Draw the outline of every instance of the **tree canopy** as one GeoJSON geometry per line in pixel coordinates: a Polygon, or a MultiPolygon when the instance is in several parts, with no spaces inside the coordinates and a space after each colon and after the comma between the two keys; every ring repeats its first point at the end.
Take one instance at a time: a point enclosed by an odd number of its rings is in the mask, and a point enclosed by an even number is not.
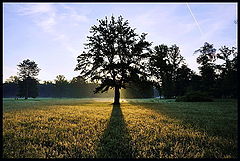
{"type": "Polygon", "coordinates": [[[32,97],[34,98],[38,96],[38,90],[37,86],[38,82],[36,78],[35,77],[39,74],[40,68],[38,68],[38,65],[33,61],[28,60],[30,59],[26,59],[18,65],[17,64],[18,68],[19,72],[18,71],[19,78],[18,87],[19,87],[17,96],[18,95],[20,97],[25,97],[25,99],[28,99],[28,97],[32,97]]]}
{"type": "Polygon", "coordinates": [[[195,53],[200,53],[200,54],[197,58],[197,64],[198,62],[201,66],[199,67],[201,76],[202,76],[202,88],[207,91],[210,92],[211,92],[214,87],[215,83],[216,75],[215,71],[216,67],[214,63],[216,60],[216,50],[213,46],[213,44],[210,44],[206,42],[205,41],[204,45],[194,52],[195,53]]]}
{"type": "Polygon", "coordinates": [[[124,20],[122,16],[120,16],[116,19],[113,15],[109,20],[106,16],[105,19],[98,20],[99,24],[91,27],[90,30],[91,36],[88,36],[88,43],[85,44],[85,50],[82,54],[77,57],[77,65],[75,69],[80,71],[80,75],[89,81],[99,83],[99,85],[94,92],[104,92],[111,88],[115,88],[115,98],[114,103],[119,105],[119,100],[120,96],[119,89],[126,88],[126,84],[132,81],[136,81],[132,77],[133,73],[137,74],[139,79],[146,79],[149,73],[146,69],[151,43],[145,40],[147,34],[143,33],[140,35],[137,34],[134,29],[129,26],[129,22],[124,20]]]}
{"type": "Polygon", "coordinates": [[[23,62],[18,65],[16,66],[18,66],[18,70],[19,70],[18,74],[21,79],[26,79],[24,78],[30,77],[32,78],[38,75],[40,70],[40,68],[38,68],[37,64],[33,61],[31,61],[28,59],[24,60],[23,61],[23,62]]]}
{"type": "MultiPolygon", "coordinates": [[[[177,81],[180,81],[179,78],[177,80],[177,75],[180,75],[182,71],[179,70],[180,66],[180,65],[184,64],[184,59],[181,55],[180,52],[179,47],[175,44],[169,47],[166,45],[162,44],[158,46],[155,46],[150,58],[149,62],[150,66],[151,74],[153,77],[153,81],[155,85],[158,89],[159,93],[163,94],[166,98],[171,98],[177,95],[175,94],[178,93],[183,93],[179,91],[177,91],[176,84],[177,86],[177,81]]],[[[182,68],[182,70],[189,71],[184,69],[186,68],[182,68]]],[[[178,90],[182,89],[183,88],[178,88],[178,90]]]]}

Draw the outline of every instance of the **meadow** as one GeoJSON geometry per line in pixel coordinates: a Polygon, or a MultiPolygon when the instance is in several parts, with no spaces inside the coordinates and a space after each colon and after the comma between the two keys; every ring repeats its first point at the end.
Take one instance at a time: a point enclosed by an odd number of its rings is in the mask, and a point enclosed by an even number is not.
{"type": "Polygon", "coordinates": [[[237,100],[216,100],[213,102],[174,102],[174,100],[146,99],[126,99],[122,101],[120,106],[112,105],[112,99],[46,99],[40,98],[25,100],[15,100],[11,98],[7,99],[3,99],[3,157],[6,158],[237,158],[237,100]]]}

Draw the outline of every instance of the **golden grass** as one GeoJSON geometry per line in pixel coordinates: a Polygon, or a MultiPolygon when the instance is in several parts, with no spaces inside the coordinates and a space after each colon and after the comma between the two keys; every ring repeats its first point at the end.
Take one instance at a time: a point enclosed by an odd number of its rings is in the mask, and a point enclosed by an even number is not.
{"type": "Polygon", "coordinates": [[[64,105],[60,106],[51,106],[40,109],[29,109],[4,113],[3,126],[4,145],[3,148],[5,157],[16,158],[67,158],[71,157],[78,158],[94,157],[95,155],[96,144],[105,129],[112,110],[110,105],[108,104],[91,103],[93,104],[85,104],[78,106],[68,106],[64,105]]]}
{"type": "Polygon", "coordinates": [[[236,158],[236,145],[237,143],[231,140],[216,136],[210,136],[204,132],[200,132],[191,128],[184,126],[181,120],[173,119],[154,110],[145,108],[144,106],[135,106],[128,104],[122,105],[123,114],[130,134],[132,139],[132,144],[137,150],[136,158],[213,158],[227,158],[235,156],[236,158]],[[228,151],[234,149],[230,152],[228,151]]]}
{"type": "MultiPolygon", "coordinates": [[[[237,157],[237,141],[232,138],[210,135],[205,131],[200,131],[195,128],[191,128],[191,125],[186,126],[183,121],[153,108],[148,108],[144,104],[138,103],[139,104],[122,103],[120,107],[114,107],[108,102],[97,102],[77,100],[60,100],[41,100],[36,104],[27,103],[23,105],[23,102],[11,101],[4,102],[4,108],[6,109],[3,114],[3,152],[4,158],[233,158],[237,157]]],[[[164,106],[162,104],[156,103],[154,107],[164,106]]]]}

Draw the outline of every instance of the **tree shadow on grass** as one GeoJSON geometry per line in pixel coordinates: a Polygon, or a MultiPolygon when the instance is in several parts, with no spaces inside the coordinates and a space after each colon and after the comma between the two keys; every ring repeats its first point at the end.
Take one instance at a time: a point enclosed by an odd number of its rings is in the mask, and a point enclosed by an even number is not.
{"type": "Polygon", "coordinates": [[[132,149],[131,142],[131,137],[128,132],[123,116],[120,105],[113,105],[113,107],[110,120],[106,129],[105,130],[103,135],[98,146],[97,153],[97,158],[134,158],[134,150],[132,149]]]}

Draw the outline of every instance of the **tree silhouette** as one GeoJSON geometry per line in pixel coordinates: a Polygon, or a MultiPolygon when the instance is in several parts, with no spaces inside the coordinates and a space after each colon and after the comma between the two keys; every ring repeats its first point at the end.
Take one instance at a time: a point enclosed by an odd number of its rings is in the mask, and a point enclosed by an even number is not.
{"type": "Polygon", "coordinates": [[[17,69],[19,70],[18,74],[21,79],[25,79],[25,78],[29,77],[33,78],[38,75],[40,70],[37,65],[34,61],[30,61],[29,59],[25,59],[27,60],[23,60],[23,62],[16,66],[20,67],[17,69]]]}
{"type": "Polygon", "coordinates": [[[168,46],[163,44],[160,45],[156,46],[155,46],[151,55],[149,62],[150,66],[151,74],[153,77],[154,83],[159,92],[160,97],[163,93],[164,93],[163,88],[167,75],[168,67],[169,69],[167,62],[168,46]]]}
{"type": "Polygon", "coordinates": [[[214,63],[214,62],[216,59],[216,50],[213,46],[213,44],[210,44],[206,42],[205,41],[204,46],[200,47],[201,48],[197,50],[193,53],[200,53],[200,54],[197,58],[197,64],[198,62],[201,66],[199,67],[201,76],[202,76],[202,89],[208,92],[212,92],[210,91],[214,88],[216,75],[215,71],[216,67],[214,63]]]}
{"type": "Polygon", "coordinates": [[[55,83],[56,96],[58,97],[61,97],[66,96],[67,88],[68,84],[69,84],[64,75],[57,75],[55,81],[54,79],[55,83]]]}
{"type": "Polygon", "coordinates": [[[70,95],[72,97],[86,97],[88,94],[88,85],[82,77],[78,76],[79,77],[73,77],[72,81],[71,79],[69,86],[70,84],[70,92],[71,90],[70,95]]]}
{"type": "Polygon", "coordinates": [[[6,79],[5,83],[13,83],[17,84],[19,80],[19,77],[15,76],[11,76],[7,79],[6,79]]]}
{"type": "Polygon", "coordinates": [[[11,76],[7,79],[6,80],[4,84],[3,82],[3,97],[16,97],[17,93],[17,91],[19,79],[17,76],[11,76]]]}
{"type": "Polygon", "coordinates": [[[19,78],[20,80],[18,84],[19,88],[19,91],[18,96],[23,97],[25,97],[25,99],[28,99],[28,97],[32,97],[34,98],[38,95],[37,86],[38,81],[36,80],[35,76],[37,76],[40,70],[37,65],[34,61],[31,61],[29,59],[23,60],[23,62],[16,66],[18,66],[19,73],[18,71],[19,78]]]}
{"type": "Polygon", "coordinates": [[[225,62],[221,65],[218,65],[218,68],[220,72],[217,84],[219,85],[219,93],[221,93],[222,97],[231,96],[232,96],[236,95],[237,91],[236,89],[237,85],[237,71],[236,64],[237,56],[237,52],[235,47],[230,48],[225,46],[223,46],[218,50],[221,51],[217,53],[217,58],[225,62]]]}
{"type": "Polygon", "coordinates": [[[231,47],[233,48],[231,50],[230,48],[226,46],[222,46],[219,50],[220,52],[217,53],[217,58],[222,60],[225,62],[221,65],[222,69],[221,67],[223,73],[226,74],[228,71],[233,70],[234,70],[235,66],[234,65],[235,61],[234,63],[236,56],[237,58],[237,52],[235,47],[231,47]],[[231,59],[232,56],[232,61],[231,59]]]}
{"type": "Polygon", "coordinates": [[[191,86],[190,85],[190,82],[192,78],[193,74],[193,73],[191,69],[186,66],[188,65],[182,65],[181,68],[178,68],[176,74],[175,89],[176,87],[175,91],[175,95],[178,96],[183,96],[187,91],[187,87],[191,86]]]}
{"type": "Polygon", "coordinates": [[[167,98],[171,98],[176,95],[176,90],[177,72],[180,66],[180,65],[184,63],[184,58],[180,55],[180,51],[178,46],[175,45],[175,44],[169,47],[167,45],[161,44],[163,45],[155,46],[150,59],[150,66],[151,72],[155,79],[155,86],[157,87],[161,94],[162,94],[167,98]]]}
{"type": "Polygon", "coordinates": [[[180,55],[180,51],[179,47],[175,44],[171,46],[168,49],[168,59],[167,59],[172,66],[172,69],[173,75],[176,75],[177,70],[180,66],[180,65],[184,63],[184,59],[183,56],[180,55]]]}
{"type": "Polygon", "coordinates": [[[18,82],[18,85],[19,89],[17,95],[17,96],[21,97],[25,97],[25,99],[28,99],[28,97],[36,98],[38,95],[38,86],[37,88],[38,81],[34,78],[28,77],[23,80],[18,82]]]}
{"type": "Polygon", "coordinates": [[[146,33],[142,33],[140,36],[135,33],[135,29],[130,28],[128,20],[124,21],[122,16],[119,16],[116,20],[112,15],[110,21],[106,16],[103,20],[98,20],[99,24],[91,27],[90,32],[92,35],[87,37],[89,42],[85,45],[87,50],[77,57],[78,64],[75,69],[80,71],[80,76],[84,77],[86,80],[97,83],[100,85],[95,89],[94,93],[108,91],[109,88],[114,88],[115,92],[114,100],[114,104],[119,104],[120,94],[120,88],[126,88],[125,84],[134,81],[131,74],[136,73],[140,79],[147,79],[148,72],[146,69],[147,63],[146,59],[149,57],[150,45],[152,44],[146,41],[145,40],[146,33]]]}

